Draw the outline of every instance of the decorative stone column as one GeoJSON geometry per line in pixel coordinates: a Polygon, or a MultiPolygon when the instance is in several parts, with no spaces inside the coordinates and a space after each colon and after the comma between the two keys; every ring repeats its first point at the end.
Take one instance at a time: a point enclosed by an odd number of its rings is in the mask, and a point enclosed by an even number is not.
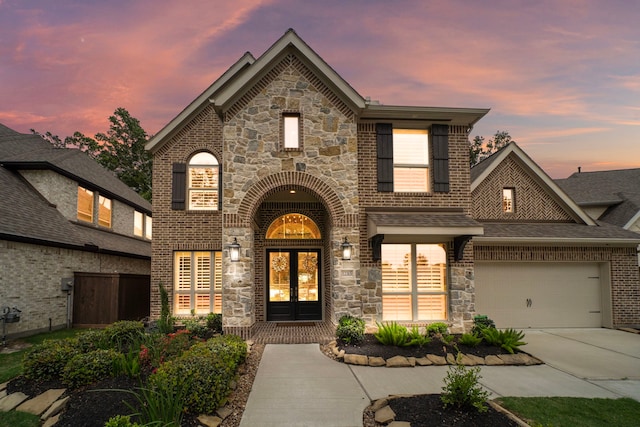
{"type": "Polygon", "coordinates": [[[255,321],[254,296],[255,292],[254,275],[254,248],[253,233],[251,228],[227,228],[223,230],[224,247],[222,265],[222,320],[225,333],[232,333],[247,339],[250,335],[251,328],[255,321]],[[231,262],[228,249],[226,245],[232,242],[235,237],[240,245],[240,258],[238,262],[231,262]]]}
{"type": "Polygon", "coordinates": [[[362,317],[362,305],[360,281],[359,236],[357,228],[334,227],[331,233],[332,256],[331,283],[332,288],[333,316],[332,320],[335,324],[342,315],[348,314],[358,317],[362,317]],[[342,246],[345,236],[352,245],[352,255],[351,260],[342,260],[342,246]]]}

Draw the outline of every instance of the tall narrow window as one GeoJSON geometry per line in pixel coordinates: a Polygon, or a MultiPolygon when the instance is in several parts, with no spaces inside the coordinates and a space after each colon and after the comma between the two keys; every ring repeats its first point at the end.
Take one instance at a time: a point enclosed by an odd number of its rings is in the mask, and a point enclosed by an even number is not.
{"type": "Polygon", "coordinates": [[[222,253],[218,251],[214,252],[204,251],[193,252],[182,251],[174,253],[174,269],[175,273],[174,284],[174,315],[186,315],[191,314],[192,310],[197,314],[221,313],[222,293],[222,253]]]}
{"type": "Polygon", "coordinates": [[[144,232],[144,214],[141,212],[135,211],[134,214],[134,235],[137,236],[142,237],[144,232]]]}
{"type": "Polygon", "coordinates": [[[300,115],[295,113],[284,113],[283,116],[283,133],[284,145],[283,145],[285,149],[301,149],[300,138],[300,115]]]}
{"type": "Polygon", "coordinates": [[[447,316],[446,276],[447,278],[446,252],[443,245],[433,244],[382,244],[382,298],[383,320],[412,321],[439,320],[445,320],[447,316]]]}
{"type": "Polygon", "coordinates": [[[101,226],[111,228],[112,212],[112,203],[111,199],[106,198],[102,196],[99,196],[98,224],[101,226]]]}
{"type": "Polygon", "coordinates": [[[504,188],[502,194],[502,202],[503,212],[508,213],[512,213],[515,211],[514,200],[514,188],[504,188]]]}
{"type": "Polygon", "coordinates": [[[145,237],[148,239],[152,239],[152,217],[148,216],[145,216],[145,237]]]}
{"type": "Polygon", "coordinates": [[[89,190],[79,186],[78,189],[77,212],[77,216],[78,220],[93,223],[93,216],[94,194],[93,192],[89,190]]]}
{"type": "Polygon", "coordinates": [[[218,210],[219,186],[219,165],[217,159],[211,154],[204,151],[193,156],[189,162],[188,175],[189,210],[218,210]]]}
{"type": "Polygon", "coordinates": [[[429,191],[429,162],[428,139],[428,131],[423,129],[393,129],[393,188],[394,192],[425,192],[429,191]]]}

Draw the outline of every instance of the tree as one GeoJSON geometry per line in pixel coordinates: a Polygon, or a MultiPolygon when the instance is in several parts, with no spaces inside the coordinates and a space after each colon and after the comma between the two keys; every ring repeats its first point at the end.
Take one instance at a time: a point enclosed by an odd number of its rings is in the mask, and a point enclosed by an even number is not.
{"type": "Polygon", "coordinates": [[[475,136],[474,140],[470,144],[470,165],[473,166],[488,157],[513,141],[511,137],[507,131],[497,131],[493,138],[486,142],[486,144],[483,136],[475,136]]]}
{"type": "Polygon", "coordinates": [[[110,127],[107,133],[97,133],[94,138],[86,136],[80,132],[74,132],[73,136],[68,136],[62,141],[58,136],[48,132],[41,134],[31,129],[32,132],[41,136],[55,147],[60,148],[73,148],[80,149],[104,167],[114,172],[118,178],[147,200],[151,201],[152,157],[144,148],[148,138],[146,131],[140,125],[139,120],[131,116],[125,108],[117,108],[113,115],[109,117],[110,127]]]}

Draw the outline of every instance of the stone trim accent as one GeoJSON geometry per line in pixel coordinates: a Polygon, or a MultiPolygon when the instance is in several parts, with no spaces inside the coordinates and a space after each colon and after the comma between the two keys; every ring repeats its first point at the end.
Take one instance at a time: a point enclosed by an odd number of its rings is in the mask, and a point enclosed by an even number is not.
{"type": "MultiPolygon", "coordinates": [[[[283,187],[303,191],[310,191],[322,202],[325,208],[329,213],[329,217],[336,225],[344,223],[346,213],[339,196],[329,185],[320,179],[312,175],[303,172],[285,171],[266,176],[251,186],[242,200],[238,208],[238,217],[243,223],[248,224],[254,218],[261,203],[271,195],[281,191],[283,187]]],[[[351,217],[357,218],[357,215],[351,215],[349,219],[354,220],[351,217]]]]}

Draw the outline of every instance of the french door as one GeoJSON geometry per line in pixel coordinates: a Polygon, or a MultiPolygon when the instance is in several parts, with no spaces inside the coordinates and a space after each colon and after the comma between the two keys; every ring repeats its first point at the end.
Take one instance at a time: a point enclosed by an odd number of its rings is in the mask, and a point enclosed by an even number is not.
{"type": "Polygon", "coordinates": [[[321,295],[321,261],[319,249],[304,249],[287,249],[267,250],[267,320],[272,321],[317,320],[322,320],[321,295]]]}

